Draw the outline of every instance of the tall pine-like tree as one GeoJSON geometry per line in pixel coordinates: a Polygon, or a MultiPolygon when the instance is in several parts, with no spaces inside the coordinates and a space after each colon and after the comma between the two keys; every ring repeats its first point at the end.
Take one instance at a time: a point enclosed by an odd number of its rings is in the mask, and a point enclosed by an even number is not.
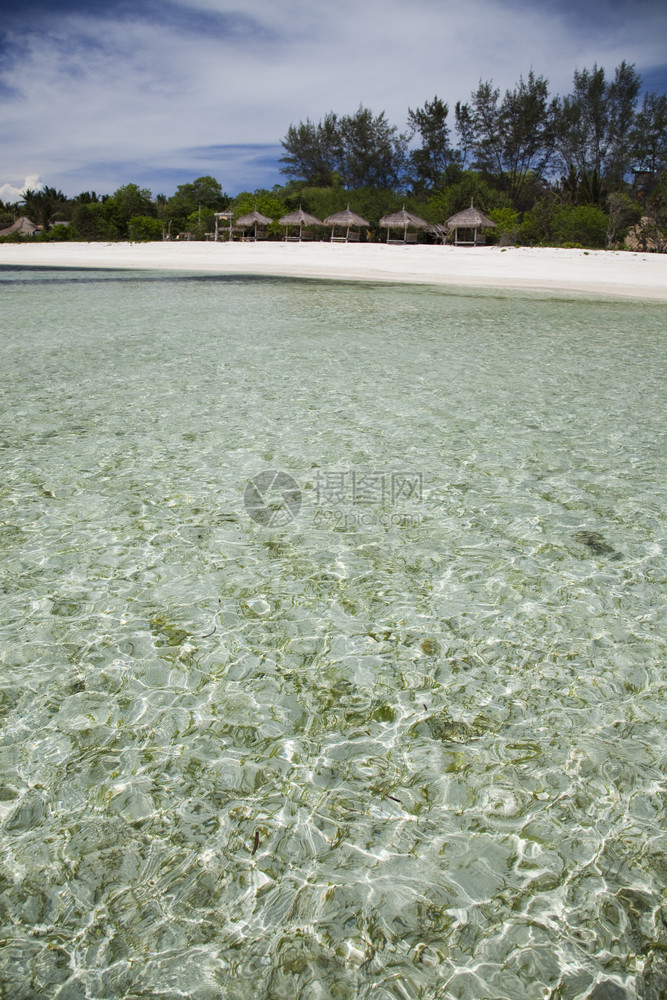
{"type": "Polygon", "coordinates": [[[416,109],[408,108],[408,127],[410,140],[418,135],[422,144],[410,152],[408,162],[408,171],[413,190],[417,192],[432,190],[440,184],[448,165],[458,159],[457,153],[450,146],[450,131],[447,121],[449,106],[436,95],[432,101],[425,101],[423,106],[416,109]]]}
{"type": "Polygon", "coordinates": [[[519,199],[529,175],[539,180],[545,172],[553,152],[556,109],[556,101],[549,101],[548,82],[544,77],[536,76],[531,70],[526,81],[521,77],[515,89],[507,90],[501,102],[499,89],[493,87],[492,81],[481,81],[476,91],[472,93],[470,103],[456,105],[455,116],[464,156],[471,155],[474,167],[504,185],[514,202],[519,199]]]}
{"type": "Polygon", "coordinates": [[[401,182],[406,157],[406,141],[388,121],[384,112],[375,115],[370,109],[360,106],[355,114],[339,117],[332,111],[316,124],[309,120],[290,127],[282,143],[286,155],[281,158],[282,172],[295,179],[304,180],[315,186],[332,186],[337,180],[348,189],[367,187],[393,187],[401,182]]]}
{"type": "Polygon", "coordinates": [[[633,66],[624,61],[615,71],[614,79],[608,83],[604,69],[595,65],[590,69],[575,71],[573,92],[559,101],[556,128],[556,149],[564,174],[576,169],[581,182],[592,190],[603,190],[602,182],[621,183],[629,168],[632,156],[632,139],[636,108],[641,81],[633,66]]]}

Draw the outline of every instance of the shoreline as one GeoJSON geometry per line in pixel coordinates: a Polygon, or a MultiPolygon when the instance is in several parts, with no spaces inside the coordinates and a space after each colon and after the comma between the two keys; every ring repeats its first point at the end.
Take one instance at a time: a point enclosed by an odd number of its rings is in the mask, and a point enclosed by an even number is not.
{"type": "Polygon", "coordinates": [[[356,244],[261,242],[256,243],[168,242],[160,243],[74,243],[0,244],[0,266],[149,270],[208,273],[234,275],[366,281],[558,293],[667,302],[667,254],[620,251],[517,247],[400,246],[381,244],[356,244]]]}

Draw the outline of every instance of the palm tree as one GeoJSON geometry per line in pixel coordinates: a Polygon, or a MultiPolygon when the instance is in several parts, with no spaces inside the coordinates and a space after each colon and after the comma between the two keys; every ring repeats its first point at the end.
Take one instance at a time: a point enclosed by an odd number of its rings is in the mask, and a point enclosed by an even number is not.
{"type": "Polygon", "coordinates": [[[63,217],[63,212],[67,203],[67,199],[63,192],[47,186],[41,191],[26,189],[23,195],[23,208],[25,213],[32,221],[48,230],[56,220],[63,217]]]}

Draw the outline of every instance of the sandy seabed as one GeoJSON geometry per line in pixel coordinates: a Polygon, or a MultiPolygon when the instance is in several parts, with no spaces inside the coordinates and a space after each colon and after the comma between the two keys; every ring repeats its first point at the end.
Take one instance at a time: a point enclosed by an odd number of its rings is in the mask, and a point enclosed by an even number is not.
{"type": "Polygon", "coordinates": [[[0,265],[190,271],[211,273],[398,282],[575,293],[590,296],[628,297],[667,301],[667,255],[618,251],[513,247],[456,248],[451,246],[261,242],[255,243],[167,242],[159,243],[72,243],[0,244],[0,265]]]}

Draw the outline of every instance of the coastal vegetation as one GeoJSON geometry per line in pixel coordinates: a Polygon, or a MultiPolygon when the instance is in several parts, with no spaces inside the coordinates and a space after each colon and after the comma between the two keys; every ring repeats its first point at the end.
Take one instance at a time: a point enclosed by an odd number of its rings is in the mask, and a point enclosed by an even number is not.
{"type": "MultiPolygon", "coordinates": [[[[371,223],[361,238],[372,241],[380,239],[379,218],[404,206],[437,227],[473,202],[497,224],[486,239],[504,244],[610,247],[665,251],[667,247],[667,95],[642,91],[642,81],[634,66],[622,61],[611,77],[599,66],[574,72],[572,91],[563,97],[550,94],[548,80],[532,71],[504,94],[489,81],[481,81],[466,102],[457,101],[450,116],[450,105],[437,95],[416,109],[408,108],[404,132],[383,113],[361,106],[353,113],[326,112],[318,123],[309,119],[290,125],[282,141],[281,169],[286,181],[270,190],[246,191],[230,198],[216,179],[207,175],[180,186],[170,198],[129,183],[108,196],[86,191],[71,199],[53,187],[26,191],[20,203],[0,206],[0,231],[23,214],[42,229],[34,238],[14,232],[0,239],[156,240],[181,237],[203,239],[214,230],[214,212],[232,210],[236,219],[254,209],[276,220],[298,207],[322,219],[348,205],[371,223]]],[[[265,236],[279,240],[285,229],[274,221],[265,236]]],[[[441,239],[437,231],[421,236],[425,239],[441,239]]]]}

